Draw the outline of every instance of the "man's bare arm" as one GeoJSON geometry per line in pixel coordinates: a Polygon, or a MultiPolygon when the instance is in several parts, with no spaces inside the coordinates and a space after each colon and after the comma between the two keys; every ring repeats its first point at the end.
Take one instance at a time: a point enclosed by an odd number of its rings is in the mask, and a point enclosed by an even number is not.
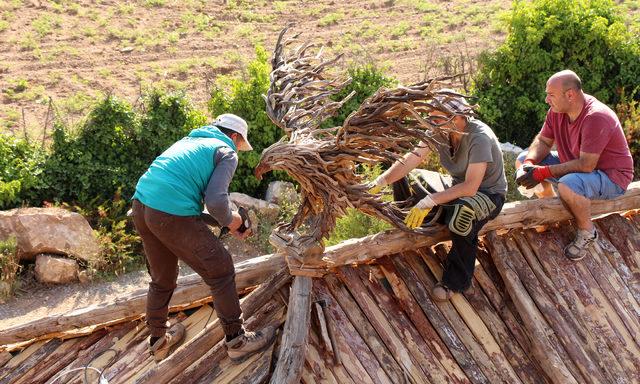
{"type": "Polygon", "coordinates": [[[529,148],[526,159],[532,160],[534,164],[537,164],[545,158],[549,154],[554,143],[553,139],[545,137],[539,134],[535,138],[529,148]]]}
{"type": "Polygon", "coordinates": [[[563,163],[555,165],[551,165],[549,168],[551,172],[554,176],[558,178],[565,175],[569,173],[588,173],[592,172],[595,168],[599,159],[600,155],[591,153],[580,152],[580,158],[563,163]]]}

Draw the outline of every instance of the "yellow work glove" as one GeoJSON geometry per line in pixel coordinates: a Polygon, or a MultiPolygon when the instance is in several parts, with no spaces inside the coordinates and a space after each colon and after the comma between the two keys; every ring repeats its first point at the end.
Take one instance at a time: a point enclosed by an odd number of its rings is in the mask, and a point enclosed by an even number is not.
{"type": "Polygon", "coordinates": [[[405,224],[408,228],[412,229],[419,228],[422,224],[425,218],[430,211],[436,204],[433,200],[430,195],[428,195],[421,200],[411,209],[409,213],[405,219],[405,224]]]}
{"type": "Polygon", "coordinates": [[[385,180],[382,175],[377,177],[374,181],[368,184],[369,190],[368,188],[368,193],[373,194],[378,194],[387,184],[385,180]]]}

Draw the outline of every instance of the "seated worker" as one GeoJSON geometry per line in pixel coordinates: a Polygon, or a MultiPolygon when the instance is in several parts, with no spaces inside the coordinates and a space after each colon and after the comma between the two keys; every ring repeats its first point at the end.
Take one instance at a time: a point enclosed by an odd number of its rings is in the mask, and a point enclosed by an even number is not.
{"type": "Polygon", "coordinates": [[[594,97],[583,92],[580,78],[571,70],[565,70],[555,74],[547,80],[545,101],[551,106],[542,128],[529,148],[518,156],[516,163],[516,182],[530,189],[542,183],[544,190],[536,195],[542,198],[555,196],[555,192],[550,185],[555,184],[560,199],[572,214],[578,229],[574,240],[564,248],[564,253],[567,258],[576,261],[585,257],[589,248],[597,239],[597,232],[591,220],[591,199],[611,199],[622,195],[633,178],[633,160],[619,120],[612,110],[594,97]],[[550,150],[555,143],[558,152],[550,150]]]}
{"type": "Polygon", "coordinates": [[[460,113],[472,111],[472,108],[462,96],[439,96],[435,99],[453,112],[452,116],[439,111],[433,111],[430,116],[432,121],[451,129],[448,143],[436,144],[441,165],[452,175],[452,185],[439,192],[429,193],[418,185],[410,190],[407,175],[416,167],[426,160],[430,150],[424,143],[420,143],[412,152],[408,153],[372,182],[370,193],[377,193],[385,186],[393,183],[395,200],[415,200],[421,198],[407,216],[405,223],[410,228],[419,228],[431,210],[426,222],[447,224],[451,231],[452,245],[445,263],[443,278],[432,290],[433,300],[444,301],[449,299],[457,292],[462,292],[470,288],[477,254],[478,234],[481,228],[491,219],[497,216],[503,206],[507,189],[507,184],[504,172],[502,152],[494,132],[485,123],[460,113]]]}

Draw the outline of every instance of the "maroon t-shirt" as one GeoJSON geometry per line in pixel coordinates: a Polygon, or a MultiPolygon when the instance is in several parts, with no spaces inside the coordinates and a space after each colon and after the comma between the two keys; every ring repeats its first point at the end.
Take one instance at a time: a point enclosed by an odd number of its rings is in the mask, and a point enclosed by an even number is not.
{"type": "Polygon", "coordinates": [[[606,105],[590,95],[586,95],[585,103],[580,114],[574,122],[570,123],[568,114],[548,111],[544,124],[540,132],[542,136],[554,140],[557,147],[559,158],[562,163],[579,158],[581,152],[601,155],[595,168],[604,171],[612,181],[625,190],[633,178],[633,160],[619,120],[615,113],[606,105]]]}

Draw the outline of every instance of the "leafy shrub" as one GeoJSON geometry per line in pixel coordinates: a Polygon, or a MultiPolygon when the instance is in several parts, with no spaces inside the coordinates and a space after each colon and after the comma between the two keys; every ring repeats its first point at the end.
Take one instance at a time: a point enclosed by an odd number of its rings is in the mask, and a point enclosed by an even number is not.
{"type": "Polygon", "coordinates": [[[126,215],[130,205],[129,200],[122,197],[120,191],[116,191],[112,199],[103,201],[96,199],[81,206],[75,206],[68,204],[61,204],[66,209],[77,212],[84,216],[96,233],[102,252],[102,259],[100,264],[87,266],[90,268],[98,270],[103,274],[113,274],[118,275],[129,271],[138,269],[145,264],[141,240],[134,228],[131,219],[126,215]]]}
{"type": "Polygon", "coordinates": [[[480,112],[483,120],[493,127],[500,138],[523,146],[529,145],[542,123],[548,108],[544,101],[546,81],[553,73],[563,69],[572,69],[582,78],[584,90],[610,105],[616,105],[620,101],[621,91],[634,92],[640,67],[640,45],[636,36],[627,31],[619,7],[609,0],[536,0],[531,2],[517,1],[508,20],[509,32],[505,42],[496,51],[482,54],[479,59],[480,69],[474,79],[474,90],[479,98],[480,112]]]}
{"type": "Polygon", "coordinates": [[[628,101],[624,101],[617,106],[616,110],[619,117],[626,136],[634,163],[634,180],[640,180],[640,103],[634,100],[628,101]]]}
{"type": "Polygon", "coordinates": [[[18,206],[32,197],[39,186],[39,181],[42,164],[44,160],[42,151],[37,147],[24,140],[8,135],[0,133],[0,209],[8,209],[18,206]]]}
{"type": "Polygon", "coordinates": [[[14,288],[16,275],[20,268],[16,251],[16,245],[17,245],[15,237],[11,237],[5,240],[0,240],[0,303],[10,296],[14,288]]]}
{"type": "Polygon", "coordinates": [[[323,122],[322,127],[328,127],[341,126],[346,118],[353,112],[358,109],[363,102],[377,91],[380,87],[390,87],[396,85],[396,80],[386,76],[381,69],[371,64],[365,65],[353,66],[348,69],[348,75],[353,81],[331,99],[336,100],[341,100],[354,90],[356,93],[350,100],[346,102],[338,112],[335,117],[330,118],[323,122]]]}
{"type": "Polygon", "coordinates": [[[137,180],[147,168],[151,161],[175,141],[187,134],[190,130],[203,124],[205,120],[203,115],[194,109],[182,93],[163,94],[153,90],[145,99],[144,112],[135,111],[130,104],[111,96],[106,97],[92,109],[86,121],[76,129],[57,123],[52,134],[51,154],[44,167],[44,189],[40,197],[44,200],[76,202],[82,205],[92,202],[108,200],[120,190],[126,199],[132,196],[137,180]]]}
{"type": "Polygon", "coordinates": [[[230,186],[230,191],[237,191],[254,196],[265,190],[268,183],[277,177],[272,173],[266,174],[262,182],[253,177],[253,170],[259,161],[262,150],[274,143],[283,136],[284,132],[272,123],[265,111],[265,103],[262,95],[267,93],[269,86],[269,79],[270,67],[266,50],[258,45],[256,49],[256,58],[249,64],[244,78],[222,76],[218,78],[218,82],[212,90],[208,107],[213,117],[226,113],[233,113],[245,119],[249,126],[248,137],[254,149],[253,151],[239,153],[239,163],[233,180],[230,186]]]}
{"type": "MultiPolygon", "coordinates": [[[[348,209],[346,215],[338,218],[334,229],[325,240],[325,246],[329,246],[337,244],[348,239],[357,238],[373,234],[392,228],[392,225],[378,218],[365,214],[358,210],[354,209],[348,209]]],[[[364,180],[373,180],[382,173],[382,168],[379,166],[372,167],[368,166],[363,166],[361,172],[364,180]]],[[[382,199],[391,200],[391,195],[385,195],[382,199]]]]}

